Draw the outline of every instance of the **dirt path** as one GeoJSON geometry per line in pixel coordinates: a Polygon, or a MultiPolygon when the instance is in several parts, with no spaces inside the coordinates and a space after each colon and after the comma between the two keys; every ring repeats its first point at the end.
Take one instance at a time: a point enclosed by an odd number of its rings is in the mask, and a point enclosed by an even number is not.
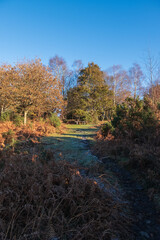
{"type": "MultiPolygon", "coordinates": [[[[131,213],[132,218],[133,216],[134,222],[133,227],[131,231],[134,239],[137,240],[144,240],[148,239],[155,240],[160,240],[160,220],[159,216],[156,211],[153,203],[149,199],[147,195],[143,189],[134,179],[131,173],[126,170],[116,162],[109,158],[103,158],[102,163],[101,163],[105,168],[108,171],[113,175],[122,190],[123,194],[123,198],[129,206],[131,213]]],[[[97,129],[93,126],[73,126],[68,126],[68,131],[66,134],[58,135],[58,134],[53,136],[44,138],[43,141],[45,148],[54,151],[56,159],[59,159],[63,158],[72,163],[76,160],[79,165],[85,167],[90,165],[100,160],[95,156],[91,153],[90,146],[95,143],[94,137],[96,133],[97,129]]]]}
{"type": "Polygon", "coordinates": [[[71,163],[76,163],[81,166],[86,167],[90,166],[92,163],[97,162],[97,157],[91,154],[91,152],[87,144],[84,143],[89,142],[91,145],[95,143],[94,136],[96,135],[97,129],[95,126],[91,125],[67,125],[68,130],[66,133],[60,134],[55,134],[52,136],[43,138],[42,141],[45,147],[45,149],[49,149],[54,152],[54,157],[55,155],[56,160],[63,159],[64,159],[71,163]]]}
{"type": "Polygon", "coordinates": [[[133,229],[132,229],[135,239],[136,240],[146,240],[144,239],[160,240],[160,217],[156,211],[153,202],[152,203],[143,189],[142,186],[137,183],[131,173],[126,170],[120,166],[113,159],[107,158],[103,158],[103,163],[105,166],[105,168],[109,169],[116,177],[120,186],[122,187],[123,191],[123,197],[128,203],[134,220],[133,229]]]}

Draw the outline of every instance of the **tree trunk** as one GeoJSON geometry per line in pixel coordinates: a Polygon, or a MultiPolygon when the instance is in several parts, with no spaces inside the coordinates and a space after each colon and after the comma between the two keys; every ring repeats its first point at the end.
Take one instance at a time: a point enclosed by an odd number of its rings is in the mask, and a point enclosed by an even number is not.
{"type": "Polygon", "coordinates": [[[26,109],[24,112],[24,125],[26,125],[27,121],[27,117],[28,111],[26,109]]]}
{"type": "Polygon", "coordinates": [[[2,116],[4,112],[4,108],[2,104],[1,109],[1,116],[2,116]]]}
{"type": "Polygon", "coordinates": [[[137,95],[137,83],[135,81],[134,94],[134,101],[136,99],[137,95]]]}
{"type": "Polygon", "coordinates": [[[113,102],[115,108],[116,103],[116,99],[114,98],[116,98],[115,93],[115,87],[114,85],[113,94],[113,98],[114,104],[113,102]]]}

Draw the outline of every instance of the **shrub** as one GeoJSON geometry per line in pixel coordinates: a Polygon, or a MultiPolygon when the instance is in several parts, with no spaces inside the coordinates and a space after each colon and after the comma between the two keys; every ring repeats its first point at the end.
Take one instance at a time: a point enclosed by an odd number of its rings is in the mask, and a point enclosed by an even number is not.
{"type": "Polygon", "coordinates": [[[77,109],[73,111],[68,113],[67,116],[67,118],[68,120],[73,119],[77,120],[84,121],[89,124],[90,123],[97,123],[98,121],[98,114],[94,112],[82,110],[83,109],[77,109]]]}
{"type": "Polygon", "coordinates": [[[107,123],[107,124],[104,128],[104,134],[107,134],[110,130],[110,133],[114,133],[116,132],[117,136],[122,137],[128,137],[131,139],[135,139],[139,138],[140,142],[148,133],[149,136],[152,132],[152,136],[156,131],[157,127],[157,123],[158,123],[154,113],[151,109],[147,100],[145,98],[144,100],[128,98],[125,102],[120,105],[117,106],[115,112],[114,116],[111,122],[111,124],[107,123]],[[114,130],[115,128],[116,130],[115,132],[114,130]]]}
{"type": "Polygon", "coordinates": [[[4,141],[5,145],[8,144],[8,145],[12,145],[15,141],[14,136],[14,132],[10,129],[9,128],[8,132],[4,132],[2,135],[2,136],[5,140],[4,141]]]}
{"type": "Polygon", "coordinates": [[[91,118],[90,114],[87,114],[87,112],[81,109],[77,109],[77,111],[76,109],[74,114],[75,116],[73,117],[82,121],[87,121],[88,119],[89,123],[91,121],[90,116],[91,118]]]}
{"type": "Polygon", "coordinates": [[[21,126],[23,123],[23,117],[17,114],[16,113],[13,117],[13,123],[17,126],[21,126]]]}
{"type": "Polygon", "coordinates": [[[93,114],[91,111],[77,110],[77,117],[78,115],[81,120],[86,122],[87,123],[97,123],[98,121],[98,115],[94,112],[93,114]]]}
{"type": "Polygon", "coordinates": [[[10,117],[11,113],[9,112],[5,112],[1,115],[0,120],[0,121],[5,122],[6,121],[10,121],[10,117]]]}
{"type": "Polygon", "coordinates": [[[112,125],[112,123],[110,122],[105,123],[103,126],[102,125],[101,131],[104,137],[105,135],[105,137],[110,133],[114,135],[115,129],[112,125]]]}
{"type": "Polygon", "coordinates": [[[160,103],[157,103],[157,109],[160,110],[160,103]]]}
{"type": "Polygon", "coordinates": [[[45,123],[45,119],[42,117],[40,117],[39,120],[40,123],[45,123]]]}
{"type": "Polygon", "coordinates": [[[50,124],[56,128],[58,128],[61,124],[61,122],[58,116],[54,113],[52,113],[49,119],[50,120],[50,124]]]}

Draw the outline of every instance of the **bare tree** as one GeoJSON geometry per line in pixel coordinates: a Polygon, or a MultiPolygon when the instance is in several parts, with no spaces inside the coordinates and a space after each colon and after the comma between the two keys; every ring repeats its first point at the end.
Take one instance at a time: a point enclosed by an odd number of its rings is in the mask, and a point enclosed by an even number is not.
{"type": "Polygon", "coordinates": [[[159,63],[156,57],[152,55],[150,51],[148,50],[144,60],[146,71],[146,78],[149,91],[149,93],[153,102],[154,102],[154,87],[156,83],[157,85],[158,81],[158,72],[160,71],[158,71],[160,67],[159,63]]]}
{"type": "Polygon", "coordinates": [[[49,62],[49,67],[51,68],[54,78],[55,78],[59,81],[60,81],[62,89],[62,94],[64,98],[66,94],[66,90],[68,86],[67,87],[68,83],[69,73],[66,62],[63,58],[56,55],[56,56],[50,59],[49,62]]]}
{"type": "Polygon", "coordinates": [[[146,69],[146,75],[149,86],[150,87],[152,87],[156,81],[157,79],[157,75],[159,67],[159,65],[158,60],[154,57],[156,56],[151,55],[150,51],[147,52],[147,53],[144,61],[146,69]]]}
{"type": "Polygon", "coordinates": [[[114,106],[118,103],[119,103],[125,100],[125,98],[131,95],[131,93],[128,86],[129,86],[129,79],[126,71],[122,69],[123,68],[119,65],[113,65],[109,70],[105,72],[105,78],[107,83],[113,91],[113,98],[114,106]]]}
{"type": "Polygon", "coordinates": [[[133,94],[134,98],[134,99],[138,96],[136,95],[141,95],[143,91],[143,85],[144,75],[139,64],[135,63],[134,63],[132,67],[130,68],[129,72],[129,76],[131,84],[133,94]]]}
{"type": "Polygon", "coordinates": [[[71,81],[72,87],[77,86],[78,80],[78,79],[80,72],[83,68],[84,67],[82,61],[80,60],[75,60],[72,65],[72,70],[73,68],[72,73],[72,78],[71,76],[72,80],[71,81]]]}

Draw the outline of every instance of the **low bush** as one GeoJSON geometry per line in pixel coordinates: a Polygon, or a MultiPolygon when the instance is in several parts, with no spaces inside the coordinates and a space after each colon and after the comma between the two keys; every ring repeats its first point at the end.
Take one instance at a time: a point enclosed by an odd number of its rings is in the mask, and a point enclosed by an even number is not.
{"type": "Polygon", "coordinates": [[[115,129],[112,124],[111,122],[107,122],[104,124],[103,125],[101,128],[102,135],[105,137],[108,136],[109,132],[110,133],[114,135],[115,129]]]}
{"type": "Polygon", "coordinates": [[[10,121],[8,122],[1,122],[0,125],[0,149],[5,147],[9,142],[12,143],[18,139],[19,140],[24,141],[30,138],[35,139],[39,138],[43,136],[47,136],[51,134],[56,132],[56,131],[55,127],[46,122],[29,122],[25,127],[24,125],[20,126],[17,126],[10,121]]]}
{"type": "Polygon", "coordinates": [[[122,104],[117,106],[112,121],[103,125],[99,134],[97,137],[97,143],[95,147],[95,151],[99,156],[103,157],[108,155],[124,164],[128,169],[134,172],[142,182],[144,182],[147,188],[154,188],[156,193],[157,191],[160,195],[160,189],[158,184],[160,171],[160,126],[157,115],[157,109],[153,108],[147,98],[143,100],[137,99],[133,99],[129,98],[122,104]]]}
{"type": "Polygon", "coordinates": [[[49,118],[50,124],[56,128],[60,127],[61,123],[61,122],[58,116],[54,113],[53,112],[49,118]]]}
{"type": "Polygon", "coordinates": [[[102,128],[102,134],[105,138],[108,134],[112,134],[117,138],[127,138],[134,141],[135,140],[139,142],[140,143],[147,141],[151,141],[152,143],[152,139],[157,135],[157,130],[159,127],[159,125],[155,115],[148,103],[147,99],[144,100],[128,98],[125,102],[121,104],[116,107],[115,113],[111,122],[107,122],[102,128]]]}
{"type": "Polygon", "coordinates": [[[10,121],[11,115],[11,113],[9,112],[5,112],[0,116],[0,120],[1,122],[10,121]]]}
{"type": "Polygon", "coordinates": [[[13,118],[13,123],[18,127],[20,127],[23,123],[24,119],[21,115],[15,114],[14,113],[12,120],[13,118]]]}
{"type": "Polygon", "coordinates": [[[90,111],[86,111],[81,109],[77,109],[73,111],[68,113],[67,116],[68,121],[71,120],[75,119],[76,120],[83,121],[87,124],[94,123],[92,124],[98,123],[98,116],[95,112],[93,113],[90,111]]]}
{"type": "Polygon", "coordinates": [[[6,132],[2,133],[2,137],[4,138],[4,144],[7,145],[11,145],[14,141],[14,136],[15,136],[14,132],[10,129],[6,132]]]}

